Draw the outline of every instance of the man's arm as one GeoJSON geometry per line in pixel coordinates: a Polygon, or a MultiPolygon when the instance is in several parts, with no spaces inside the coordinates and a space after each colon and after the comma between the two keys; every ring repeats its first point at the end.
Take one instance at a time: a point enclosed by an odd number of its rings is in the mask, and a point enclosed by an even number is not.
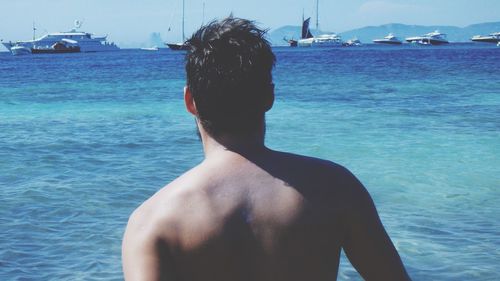
{"type": "Polygon", "coordinates": [[[351,174],[352,180],[349,181],[351,207],[346,219],[347,232],[345,240],[343,244],[343,248],[348,258],[352,264],[365,280],[382,280],[386,281],[395,280],[410,280],[398,253],[385,230],[381,222],[372,199],[367,191],[359,181],[351,174]]]}
{"type": "Polygon", "coordinates": [[[148,221],[152,218],[138,210],[130,217],[124,236],[122,246],[122,261],[125,280],[130,281],[135,281],[176,280],[173,276],[173,266],[167,246],[155,229],[155,225],[148,221]]]}

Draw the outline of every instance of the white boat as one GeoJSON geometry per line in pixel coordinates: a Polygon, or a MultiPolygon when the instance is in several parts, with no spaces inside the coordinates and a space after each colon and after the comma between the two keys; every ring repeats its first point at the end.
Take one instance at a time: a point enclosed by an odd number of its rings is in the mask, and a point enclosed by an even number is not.
{"type": "Polygon", "coordinates": [[[26,41],[8,42],[1,42],[11,53],[14,46],[22,46],[29,49],[38,48],[49,48],[58,42],[66,40],[75,41],[80,48],[82,52],[93,52],[112,51],[119,50],[119,47],[113,43],[107,42],[107,36],[95,36],[91,33],[79,31],[79,29],[83,23],[80,21],[75,21],[75,27],[71,30],[67,32],[63,32],[49,33],[37,39],[30,40],[26,41]]]}
{"type": "Polygon", "coordinates": [[[349,40],[344,43],[344,46],[350,47],[354,47],[361,46],[363,45],[359,39],[355,37],[355,38],[349,40]]]}
{"type": "Polygon", "coordinates": [[[153,46],[153,47],[140,48],[141,50],[150,51],[159,51],[159,48],[157,46],[153,46]]]}
{"type": "Polygon", "coordinates": [[[340,36],[334,33],[330,34],[323,34],[316,37],[298,40],[298,43],[297,43],[299,47],[339,47],[343,45],[343,42],[340,36]]]}
{"type": "Polygon", "coordinates": [[[498,47],[500,47],[500,40],[497,44],[498,47]]]}
{"type": "Polygon", "coordinates": [[[31,54],[31,49],[28,48],[20,45],[16,45],[12,47],[11,46],[10,50],[13,56],[14,55],[26,55],[31,54]]]}
{"type": "Polygon", "coordinates": [[[471,40],[475,42],[495,43],[496,43],[500,42],[500,32],[495,32],[497,33],[493,33],[487,36],[477,35],[472,37],[471,40]]]}
{"type": "Polygon", "coordinates": [[[422,36],[410,37],[406,38],[406,41],[410,43],[414,43],[422,45],[437,45],[448,44],[449,42],[446,38],[446,34],[440,33],[437,29],[436,31],[426,34],[422,36]]]}
{"type": "Polygon", "coordinates": [[[402,43],[402,41],[397,38],[393,33],[389,33],[388,35],[381,39],[374,39],[373,42],[379,44],[384,44],[397,45],[401,45],[402,43]]]}

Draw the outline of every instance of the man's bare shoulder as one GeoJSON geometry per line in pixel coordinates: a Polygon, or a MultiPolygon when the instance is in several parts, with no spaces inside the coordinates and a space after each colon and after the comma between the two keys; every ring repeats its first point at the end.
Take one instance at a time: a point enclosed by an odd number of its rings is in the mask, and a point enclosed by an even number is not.
{"type": "Polygon", "coordinates": [[[350,170],[340,164],[324,159],[295,154],[283,152],[273,151],[269,162],[262,161],[261,165],[273,175],[285,179],[289,182],[296,182],[310,189],[314,186],[319,186],[331,190],[335,190],[340,192],[353,193],[363,192],[362,184],[350,170]]]}
{"type": "Polygon", "coordinates": [[[163,251],[170,251],[171,247],[176,247],[178,238],[186,234],[182,232],[183,215],[190,207],[186,202],[191,201],[194,193],[190,191],[189,187],[196,183],[192,181],[198,177],[192,176],[198,173],[196,166],[161,189],[139,206],[131,215],[128,222],[124,236],[122,247],[122,252],[125,271],[125,275],[132,280],[159,280],[158,274],[163,270],[149,270],[145,271],[137,270],[133,268],[154,268],[160,261],[166,257],[163,251]]]}
{"type": "Polygon", "coordinates": [[[136,225],[143,227],[145,224],[158,227],[160,225],[164,225],[164,223],[174,223],[174,221],[185,209],[190,207],[185,202],[192,201],[196,196],[195,187],[204,184],[201,180],[203,171],[197,166],[183,174],[159,190],[152,196],[141,204],[132,214],[129,220],[129,224],[136,225]],[[163,222],[163,224],[159,224],[159,222],[163,222]]]}
{"type": "Polygon", "coordinates": [[[222,208],[231,208],[230,204],[218,205],[213,203],[207,187],[216,185],[216,181],[214,174],[202,163],[183,174],[161,189],[143,203],[134,211],[129,220],[127,230],[138,235],[147,236],[147,239],[160,239],[165,242],[179,244],[181,247],[186,237],[195,238],[194,234],[208,231],[212,228],[217,226],[220,222],[217,215],[227,211],[222,208]]]}

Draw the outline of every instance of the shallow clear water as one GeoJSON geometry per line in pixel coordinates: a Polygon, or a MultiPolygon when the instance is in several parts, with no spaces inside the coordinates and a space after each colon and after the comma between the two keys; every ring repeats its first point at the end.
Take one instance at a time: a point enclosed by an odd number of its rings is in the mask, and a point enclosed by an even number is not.
{"type": "MultiPolygon", "coordinates": [[[[414,280],[493,280],[498,278],[497,268],[500,263],[500,75],[497,63],[500,59],[500,49],[483,45],[453,45],[433,48],[397,47],[368,47],[325,50],[275,48],[278,62],[274,73],[277,97],[275,106],[268,115],[267,144],[272,148],[326,158],[348,167],[363,181],[375,200],[382,219],[414,280]]],[[[120,248],[122,235],[130,212],[157,190],[202,159],[201,147],[195,134],[194,120],[184,111],[182,99],[184,78],[182,54],[168,51],[150,52],[133,50],[113,53],[78,54],[16,57],[0,52],[0,280],[121,280],[120,248]]],[[[339,273],[339,280],[361,280],[344,258],[339,273]]]]}

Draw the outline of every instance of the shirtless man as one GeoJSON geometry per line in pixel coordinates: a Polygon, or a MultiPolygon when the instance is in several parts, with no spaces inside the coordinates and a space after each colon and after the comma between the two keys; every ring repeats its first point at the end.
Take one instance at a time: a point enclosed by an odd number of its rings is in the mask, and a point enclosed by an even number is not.
{"type": "Polygon", "coordinates": [[[272,74],[275,58],[262,30],[249,21],[230,17],[203,27],[188,41],[190,45],[186,63],[187,85],[184,90],[185,104],[188,112],[195,116],[205,155],[204,161],[169,184],[141,205],[130,218],[123,241],[123,267],[126,281],[152,280],[193,281],[321,281],[336,280],[341,249],[345,251],[352,264],[366,280],[410,280],[397,252],[382,225],[370,196],[363,186],[347,169],[328,161],[271,150],[264,146],[265,124],[265,112],[272,108],[274,100],[274,88],[272,74]]]}

